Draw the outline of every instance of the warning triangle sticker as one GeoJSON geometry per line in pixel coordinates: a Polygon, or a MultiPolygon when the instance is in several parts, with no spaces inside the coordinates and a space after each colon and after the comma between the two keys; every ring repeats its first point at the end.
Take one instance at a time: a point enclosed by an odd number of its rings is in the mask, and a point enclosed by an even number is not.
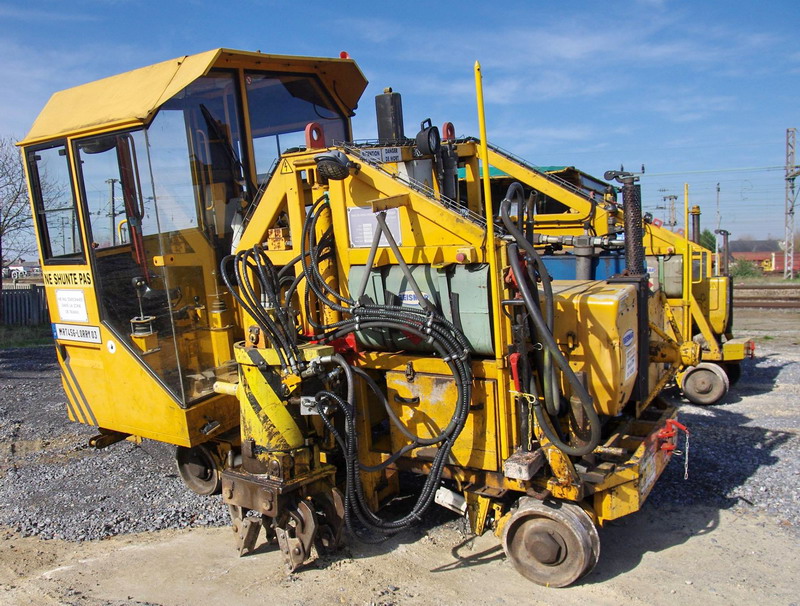
{"type": "Polygon", "coordinates": [[[293,173],[293,169],[292,168],[288,161],[289,160],[284,160],[281,166],[280,174],[289,174],[293,173]]]}

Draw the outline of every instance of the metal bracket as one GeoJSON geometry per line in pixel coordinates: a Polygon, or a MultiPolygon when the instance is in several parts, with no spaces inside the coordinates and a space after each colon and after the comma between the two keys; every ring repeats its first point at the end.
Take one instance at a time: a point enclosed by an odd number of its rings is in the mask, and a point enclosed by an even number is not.
{"type": "Polygon", "coordinates": [[[281,525],[276,524],[275,531],[279,546],[290,571],[294,571],[309,558],[317,529],[317,520],[314,512],[306,501],[300,501],[295,510],[289,512],[285,522],[281,525]]]}
{"type": "Polygon", "coordinates": [[[260,517],[250,517],[246,516],[248,510],[238,506],[228,504],[233,530],[236,536],[237,543],[237,547],[240,557],[253,551],[262,525],[262,521],[260,517]]]}

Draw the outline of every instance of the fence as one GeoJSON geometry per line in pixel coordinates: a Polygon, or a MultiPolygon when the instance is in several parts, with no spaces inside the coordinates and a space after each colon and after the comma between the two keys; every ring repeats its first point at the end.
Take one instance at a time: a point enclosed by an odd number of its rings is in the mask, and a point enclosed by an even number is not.
{"type": "Polygon", "coordinates": [[[0,324],[11,325],[38,325],[45,324],[50,321],[44,287],[39,285],[26,285],[25,287],[0,290],[0,324]]]}

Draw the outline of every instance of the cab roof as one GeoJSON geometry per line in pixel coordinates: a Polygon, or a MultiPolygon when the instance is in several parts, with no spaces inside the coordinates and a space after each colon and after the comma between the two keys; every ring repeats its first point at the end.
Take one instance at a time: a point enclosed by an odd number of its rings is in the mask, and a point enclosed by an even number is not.
{"type": "Polygon", "coordinates": [[[203,53],[181,57],[134,70],[55,93],[38,116],[27,135],[18,145],[25,145],[102,129],[129,127],[148,123],[160,106],[187,86],[213,69],[239,68],[278,72],[316,74],[346,114],[351,116],[368,83],[354,60],[278,55],[218,48],[203,53]]]}

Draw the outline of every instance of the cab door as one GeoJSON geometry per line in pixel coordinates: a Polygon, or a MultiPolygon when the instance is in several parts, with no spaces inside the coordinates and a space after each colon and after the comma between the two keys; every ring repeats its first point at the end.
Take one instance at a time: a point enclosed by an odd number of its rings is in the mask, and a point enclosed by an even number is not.
{"type": "Polygon", "coordinates": [[[77,208],[74,184],[71,175],[66,141],[57,141],[25,149],[25,156],[35,225],[38,237],[43,278],[64,388],[68,398],[68,414],[71,420],[98,427],[102,422],[93,404],[96,400],[94,391],[97,385],[104,386],[102,365],[97,354],[102,347],[103,339],[93,287],[93,280],[88,261],[80,216],[77,208]]]}

